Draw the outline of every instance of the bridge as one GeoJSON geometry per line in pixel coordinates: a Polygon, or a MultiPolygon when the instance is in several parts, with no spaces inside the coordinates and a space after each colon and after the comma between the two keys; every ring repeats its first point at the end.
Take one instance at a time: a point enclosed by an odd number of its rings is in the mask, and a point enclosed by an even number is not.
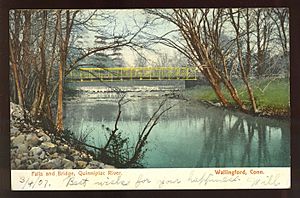
{"type": "Polygon", "coordinates": [[[66,81],[69,82],[75,82],[108,81],[114,81],[135,80],[148,80],[152,81],[165,80],[186,80],[184,81],[196,80],[198,79],[199,73],[195,67],[116,67],[114,68],[80,68],[76,70],[71,71],[69,75],[67,76],[66,81]]]}

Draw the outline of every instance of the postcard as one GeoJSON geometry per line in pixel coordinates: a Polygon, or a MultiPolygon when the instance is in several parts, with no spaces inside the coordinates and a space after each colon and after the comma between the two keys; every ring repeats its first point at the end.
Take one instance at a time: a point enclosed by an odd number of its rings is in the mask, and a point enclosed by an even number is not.
{"type": "Polygon", "coordinates": [[[174,8],[170,9],[13,9],[9,11],[10,125],[11,187],[13,191],[100,190],[149,190],[184,189],[287,189],[291,187],[290,71],[289,8],[174,8]]]}

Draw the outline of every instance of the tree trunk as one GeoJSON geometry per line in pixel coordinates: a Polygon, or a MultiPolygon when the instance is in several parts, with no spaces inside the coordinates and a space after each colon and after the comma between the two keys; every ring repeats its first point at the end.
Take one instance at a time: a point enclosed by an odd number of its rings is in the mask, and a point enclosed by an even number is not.
{"type": "Polygon", "coordinates": [[[253,113],[256,113],[257,111],[256,101],[254,95],[253,91],[251,87],[248,82],[245,82],[246,86],[247,86],[247,90],[249,95],[249,98],[251,102],[251,105],[252,109],[251,109],[253,113]]]}
{"type": "Polygon", "coordinates": [[[259,9],[256,14],[256,33],[257,33],[256,37],[257,53],[257,73],[258,77],[261,77],[262,73],[262,57],[261,40],[261,35],[260,33],[261,29],[260,22],[261,24],[260,18],[261,12],[259,9]]]}
{"type": "MultiPolygon", "coordinates": [[[[12,39],[10,36],[9,46],[10,54],[10,58],[13,74],[14,79],[16,87],[18,102],[18,103],[24,110],[24,92],[22,84],[21,76],[19,72],[20,56],[21,47],[20,46],[19,38],[21,30],[20,31],[21,21],[21,12],[16,10],[14,12],[14,32],[12,35],[12,39]]],[[[24,117],[25,115],[25,110],[24,112],[24,117]]]]}
{"type": "Polygon", "coordinates": [[[249,76],[250,72],[251,64],[251,56],[250,39],[250,23],[249,10],[247,7],[246,12],[246,46],[247,50],[246,55],[246,67],[245,71],[247,76],[249,76]]]}
{"type": "Polygon", "coordinates": [[[63,131],[63,65],[61,62],[59,65],[59,77],[58,84],[59,82],[58,89],[57,108],[56,125],[57,132],[60,133],[63,131]]]}
{"type": "Polygon", "coordinates": [[[44,27],[41,45],[41,68],[41,77],[42,77],[41,81],[41,85],[43,89],[43,93],[40,105],[40,108],[43,112],[47,116],[48,120],[52,120],[52,112],[51,112],[49,96],[48,89],[48,79],[47,72],[46,55],[45,51],[46,45],[46,34],[48,19],[48,14],[46,10],[44,12],[43,10],[44,18],[44,27]]]}
{"type": "Polygon", "coordinates": [[[238,95],[238,92],[237,91],[230,80],[224,79],[224,83],[230,94],[232,98],[242,111],[246,112],[248,111],[246,107],[238,95]]]}
{"type": "Polygon", "coordinates": [[[213,89],[220,102],[221,102],[224,107],[227,107],[229,103],[227,99],[225,97],[221,89],[220,83],[218,79],[217,80],[216,75],[212,75],[211,73],[212,72],[208,70],[210,69],[204,69],[206,70],[202,70],[204,71],[202,72],[211,85],[211,86],[213,89]]]}
{"type": "Polygon", "coordinates": [[[222,92],[220,85],[217,83],[211,83],[213,89],[215,93],[219,99],[219,100],[225,108],[226,107],[227,107],[229,103],[228,104],[228,100],[227,100],[222,92]]]}
{"type": "Polygon", "coordinates": [[[23,39],[22,43],[23,53],[24,53],[22,57],[22,65],[23,69],[22,76],[23,87],[26,92],[30,82],[29,81],[31,67],[33,56],[32,58],[31,45],[31,11],[27,10],[24,11],[24,24],[23,39]]]}
{"type": "Polygon", "coordinates": [[[64,48],[64,41],[62,37],[61,16],[61,10],[57,11],[58,28],[57,30],[58,34],[60,37],[59,45],[60,53],[60,61],[58,70],[59,74],[58,83],[58,87],[57,106],[56,125],[57,134],[58,133],[62,133],[63,129],[63,80],[64,54],[65,53],[64,48]]]}
{"type": "Polygon", "coordinates": [[[62,30],[62,22],[61,18],[62,18],[61,10],[60,10],[58,11],[57,12],[57,19],[58,27],[57,31],[60,39],[59,43],[60,53],[59,73],[58,88],[58,96],[57,109],[56,126],[57,132],[60,133],[63,131],[63,92],[64,74],[64,70],[66,66],[68,53],[68,47],[71,34],[71,31],[73,27],[75,17],[78,12],[79,11],[75,11],[71,17],[70,10],[66,10],[66,15],[65,23],[66,21],[66,26],[64,27],[65,35],[63,35],[62,30]]]}
{"type": "MultiPolygon", "coordinates": [[[[245,71],[245,68],[243,62],[242,54],[242,50],[240,40],[240,13],[238,13],[237,22],[234,19],[232,11],[230,11],[230,13],[231,21],[235,30],[236,35],[236,39],[237,53],[239,63],[241,70],[242,79],[247,88],[247,90],[250,102],[251,102],[252,110],[255,114],[256,110],[257,112],[256,103],[252,89],[248,81],[248,77],[245,71]]],[[[259,27],[259,21],[260,11],[258,14],[257,23],[257,27],[259,27]]],[[[258,48],[260,48],[260,44],[258,44],[258,48]]],[[[259,40],[261,38],[257,38],[259,42],[259,40]]],[[[259,31],[258,29],[258,33],[259,35],[259,31]]]]}
{"type": "Polygon", "coordinates": [[[24,103],[23,92],[21,86],[20,79],[18,71],[17,65],[15,61],[15,58],[11,43],[11,40],[9,43],[11,62],[12,66],[13,74],[15,81],[15,83],[17,91],[18,100],[18,104],[21,105],[22,108],[24,108],[24,103]]]}
{"type": "Polygon", "coordinates": [[[36,90],[35,92],[35,96],[33,102],[31,106],[31,110],[30,112],[32,116],[36,117],[39,111],[39,106],[41,99],[42,91],[41,93],[41,88],[40,84],[38,84],[35,89],[36,90]]]}
{"type": "MultiPolygon", "coordinates": [[[[245,86],[246,85],[249,98],[249,99],[251,103],[251,109],[253,113],[256,113],[257,112],[257,108],[255,99],[253,91],[249,83],[244,67],[242,59],[242,56],[240,47],[239,46],[238,49],[238,57],[241,67],[242,78],[244,82],[245,86]]],[[[238,47],[239,45],[239,40],[237,39],[238,41],[237,40],[238,47]]]]}

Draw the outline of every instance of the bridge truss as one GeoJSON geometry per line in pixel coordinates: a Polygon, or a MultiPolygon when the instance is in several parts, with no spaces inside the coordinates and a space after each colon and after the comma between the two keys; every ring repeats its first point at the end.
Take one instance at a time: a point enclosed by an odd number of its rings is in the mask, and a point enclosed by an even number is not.
{"type": "Polygon", "coordinates": [[[135,80],[150,80],[154,81],[161,80],[197,80],[199,73],[195,67],[118,67],[114,68],[82,68],[75,70],[71,71],[67,77],[67,81],[70,82],[96,81],[112,81],[135,80]]]}

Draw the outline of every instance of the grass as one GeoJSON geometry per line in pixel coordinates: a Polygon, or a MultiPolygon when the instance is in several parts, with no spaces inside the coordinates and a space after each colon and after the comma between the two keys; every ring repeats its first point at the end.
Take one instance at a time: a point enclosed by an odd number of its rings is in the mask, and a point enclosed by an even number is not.
{"type": "MultiPolygon", "coordinates": [[[[252,89],[253,89],[258,109],[261,111],[271,111],[276,113],[283,112],[289,112],[290,104],[290,86],[289,79],[270,79],[252,80],[251,85],[252,89]]],[[[198,86],[186,91],[185,95],[189,98],[197,100],[205,100],[213,102],[218,102],[218,99],[213,90],[210,86],[198,86]]],[[[248,93],[245,85],[241,82],[234,82],[235,86],[241,99],[246,105],[250,107],[251,103],[250,104],[248,93]]],[[[234,105],[234,102],[226,88],[222,86],[222,91],[230,103],[234,105]]]]}
{"type": "Polygon", "coordinates": [[[260,84],[262,85],[255,85],[254,83],[254,93],[257,99],[257,104],[259,108],[264,108],[285,109],[289,109],[290,105],[290,84],[288,79],[278,79],[271,82],[267,80],[265,80],[260,84]],[[264,93],[260,90],[264,88],[265,88],[264,93]],[[269,84],[268,86],[266,85],[269,84]]]}

